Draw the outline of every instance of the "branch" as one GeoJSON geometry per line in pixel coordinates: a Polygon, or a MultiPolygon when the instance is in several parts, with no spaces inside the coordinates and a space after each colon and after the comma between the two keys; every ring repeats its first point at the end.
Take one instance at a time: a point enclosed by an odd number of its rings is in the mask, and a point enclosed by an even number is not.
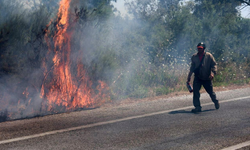
{"type": "Polygon", "coordinates": [[[250,6],[250,0],[238,0],[242,3],[244,3],[250,6]]]}

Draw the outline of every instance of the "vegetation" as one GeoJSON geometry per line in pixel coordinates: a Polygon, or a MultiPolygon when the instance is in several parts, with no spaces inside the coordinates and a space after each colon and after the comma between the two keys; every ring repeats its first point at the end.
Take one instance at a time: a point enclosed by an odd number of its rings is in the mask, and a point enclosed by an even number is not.
{"type": "MultiPolygon", "coordinates": [[[[161,0],[157,3],[153,0],[136,0],[126,4],[127,7],[133,18],[119,16],[115,15],[111,1],[103,0],[84,0],[81,4],[72,8],[72,16],[75,20],[75,31],[73,34],[71,42],[72,56],[72,73],[76,70],[74,61],[80,58],[93,85],[96,85],[100,79],[108,84],[111,97],[114,100],[129,98],[141,98],[167,94],[171,92],[182,90],[186,90],[185,84],[192,54],[196,53],[196,44],[202,41],[206,43],[208,51],[212,53],[217,61],[218,65],[218,74],[214,81],[215,85],[242,84],[249,84],[250,78],[250,20],[246,18],[242,18],[237,10],[238,6],[242,3],[249,4],[249,1],[233,0],[202,0],[190,1],[185,4],[178,0],[161,0]]],[[[7,104],[1,104],[0,110],[6,106],[21,100],[27,103],[27,99],[23,92],[29,87],[29,92],[31,97],[35,97],[40,91],[44,76],[41,66],[45,56],[49,48],[45,40],[46,30],[49,29],[53,32],[56,32],[55,26],[58,22],[54,20],[58,7],[54,1],[46,0],[42,0],[31,8],[27,9],[24,4],[19,4],[14,0],[6,1],[4,0],[0,2],[0,9],[1,13],[0,20],[0,69],[2,96],[14,96],[10,93],[15,93],[13,100],[7,104]],[[51,24],[47,25],[53,20],[51,24]]]]}

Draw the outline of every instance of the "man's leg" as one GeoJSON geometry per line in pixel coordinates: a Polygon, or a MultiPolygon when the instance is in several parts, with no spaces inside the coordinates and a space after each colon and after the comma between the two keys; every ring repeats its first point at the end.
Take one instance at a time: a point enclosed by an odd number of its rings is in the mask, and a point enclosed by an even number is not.
{"type": "Polygon", "coordinates": [[[196,76],[193,82],[193,104],[195,108],[200,109],[201,109],[200,100],[200,95],[201,83],[200,78],[199,80],[196,76]]]}
{"type": "Polygon", "coordinates": [[[219,101],[217,100],[215,92],[214,93],[213,88],[212,81],[210,80],[206,80],[205,82],[204,80],[203,86],[208,94],[209,94],[211,98],[215,105],[215,108],[218,109],[219,109],[220,105],[219,107],[219,101]]]}

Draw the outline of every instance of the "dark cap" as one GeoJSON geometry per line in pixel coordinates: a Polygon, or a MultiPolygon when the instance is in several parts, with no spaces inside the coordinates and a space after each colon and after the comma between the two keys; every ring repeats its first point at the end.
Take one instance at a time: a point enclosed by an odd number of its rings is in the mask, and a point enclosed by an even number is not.
{"type": "Polygon", "coordinates": [[[203,42],[199,43],[198,42],[197,48],[204,48],[205,50],[206,46],[203,42]]]}

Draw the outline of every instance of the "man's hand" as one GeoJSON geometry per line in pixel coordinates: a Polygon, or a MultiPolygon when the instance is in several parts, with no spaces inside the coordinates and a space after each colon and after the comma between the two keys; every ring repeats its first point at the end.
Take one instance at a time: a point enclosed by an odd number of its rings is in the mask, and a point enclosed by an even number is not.
{"type": "Polygon", "coordinates": [[[211,72],[211,75],[209,77],[210,80],[213,80],[214,76],[211,72]]]}

